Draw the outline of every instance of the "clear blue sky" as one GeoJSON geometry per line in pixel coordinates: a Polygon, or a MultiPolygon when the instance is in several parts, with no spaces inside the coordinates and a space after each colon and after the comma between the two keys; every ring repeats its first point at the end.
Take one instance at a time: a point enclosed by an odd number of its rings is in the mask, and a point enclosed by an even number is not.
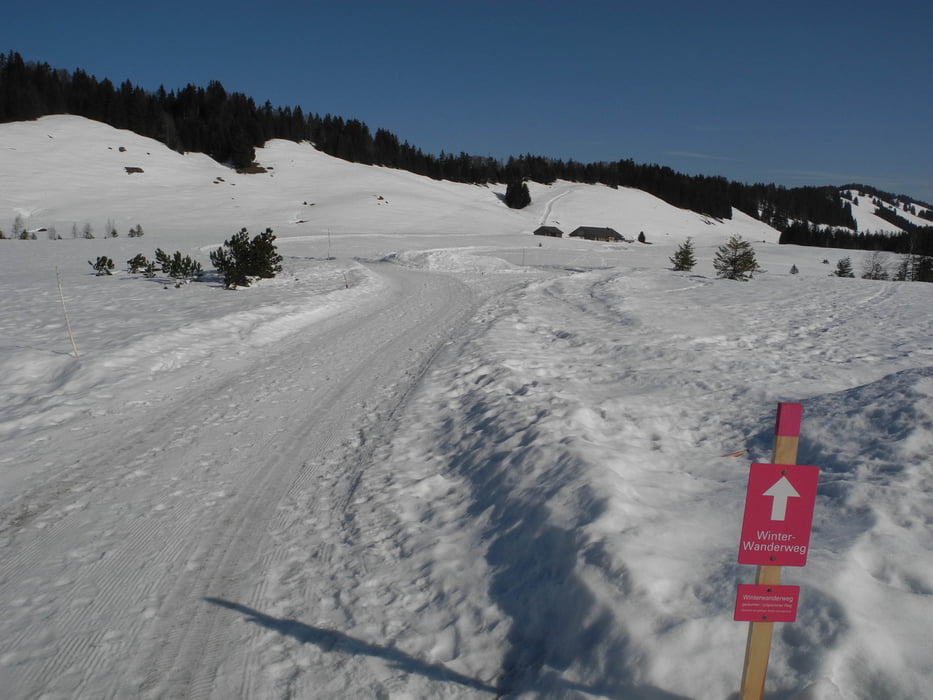
{"type": "Polygon", "coordinates": [[[502,158],[527,153],[588,162],[623,158],[747,182],[774,182],[791,186],[859,182],[933,203],[933,3],[929,0],[732,2],[662,1],[658,2],[511,0],[393,2],[167,1],[143,4],[99,0],[95,2],[15,2],[2,10],[0,51],[17,50],[24,58],[154,90],[220,80],[228,91],[244,92],[258,102],[360,119],[372,129],[385,128],[427,152],[465,152],[502,158]]]}

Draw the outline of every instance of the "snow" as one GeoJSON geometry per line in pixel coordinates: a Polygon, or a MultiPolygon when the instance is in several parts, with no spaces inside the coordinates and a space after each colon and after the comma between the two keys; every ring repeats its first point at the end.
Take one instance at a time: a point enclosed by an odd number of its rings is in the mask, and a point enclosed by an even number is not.
{"type": "Polygon", "coordinates": [[[783,583],[802,586],[798,621],[776,625],[766,686],[769,699],[923,698],[933,678],[928,628],[933,612],[933,349],[929,285],[834,278],[830,262],[860,253],[776,245],[777,232],[741,214],[720,222],[669,206],[644,192],[563,182],[531,186],[532,206],[516,212],[501,204],[504,188],[463,185],[333,160],[307,145],[273,141],[257,153],[268,174],[240,175],[197,154],[176,155],[155,142],[74,116],[0,125],[0,228],[19,214],[29,230],[53,227],[64,240],[0,241],[0,681],[4,697],[379,698],[725,698],[737,693],[748,625],[731,621],[737,584],[754,582],[754,568],[736,564],[749,462],[770,460],[775,404],[793,400],[804,405],[798,462],[822,468],[808,564],[783,571],[783,583]],[[123,261],[158,248],[194,255],[209,269],[208,252],[242,227],[274,230],[285,269],[277,278],[231,293],[212,275],[181,288],[125,272],[123,261]],[[746,284],[716,279],[711,265],[716,248],[734,232],[752,241],[764,273],[746,284]],[[580,225],[610,226],[632,239],[643,230],[650,245],[532,237],[543,222],[570,231],[580,225]],[[688,235],[695,241],[699,265],[690,273],[672,273],[668,259],[688,235]],[[95,277],[88,263],[103,254],[118,263],[113,277],[95,277]],[[79,356],[65,333],[59,278],[79,356]],[[70,238],[87,221],[97,232],[94,241],[70,238]],[[122,235],[102,238],[108,218],[122,235]],[[125,236],[138,223],[144,237],[125,236]]]}
{"type": "MultiPolygon", "coordinates": [[[[931,225],[931,221],[903,209],[903,202],[892,203],[883,201],[865,192],[861,193],[856,189],[846,190],[852,209],[852,213],[857,225],[858,231],[874,233],[878,232],[897,233],[903,230],[875,214],[878,208],[876,200],[880,202],[885,209],[894,213],[914,225],[924,227],[931,225]]],[[[913,208],[918,214],[931,211],[926,207],[917,203],[912,203],[913,208]]]]}

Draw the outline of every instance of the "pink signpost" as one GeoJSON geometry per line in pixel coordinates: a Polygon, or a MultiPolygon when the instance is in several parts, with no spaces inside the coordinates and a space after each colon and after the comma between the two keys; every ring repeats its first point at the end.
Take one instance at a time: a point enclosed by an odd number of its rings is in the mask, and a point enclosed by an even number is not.
{"type": "Polygon", "coordinates": [[[774,622],[791,622],[795,621],[800,587],[781,585],[781,566],[805,566],[807,559],[819,471],[817,467],[796,465],[797,452],[802,414],[802,404],[780,402],[777,414],[772,464],[753,464],[750,468],[738,558],[738,563],[757,565],[756,584],[738,586],[734,619],[750,623],[740,694],[741,700],[762,700],[774,622]]]}

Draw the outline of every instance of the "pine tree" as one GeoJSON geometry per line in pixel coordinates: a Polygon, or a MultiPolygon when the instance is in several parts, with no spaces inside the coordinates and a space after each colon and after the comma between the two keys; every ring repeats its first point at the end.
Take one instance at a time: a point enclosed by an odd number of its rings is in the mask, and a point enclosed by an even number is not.
{"type": "Polygon", "coordinates": [[[211,262],[224,276],[225,288],[234,289],[238,286],[249,286],[251,278],[274,278],[276,274],[282,270],[282,258],[278,253],[274,243],[275,237],[271,228],[267,228],[263,233],[256,236],[250,241],[247,229],[243,228],[224,243],[224,246],[210,253],[211,262]]]}
{"type": "Polygon", "coordinates": [[[719,278],[743,281],[750,280],[755,272],[762,272],[756,260],[754,251],[750,243],[737,235],[733,235],[726,244],[719,246],[713,263],[719,278]]]}
{"type": "Polygon", "coordinates": [[[99,256],[95,262],[88,261],[88,264],[92,266],[96,272],[96,276],[112,275],[112,271],[115,266],[113,260],[106,256],[99,256]]]}
{"type": "Polygon", "coordinates": [[[851,260],[849,257],[845,257],[837,261],[836,269],[833,274],[838,277],[852,278],[854,275],[851,260]]]}
{"type": "Polygon", "coordinates": [[[678,248],[670,259],[673,266],[673,270],[678,271],[688,271],[692,270],[696,263],[695,253],[692,238],[688,237],[678,248]]]}
{"type": "Polygon", "coordinates": [[[527,183],[518,180],[508,183],[505,196],[505,203],[509,208],[520,209],[531,203],[531,198],[527,183]]]}
{"type": "Polygon", "coordinates": [[[150,265],[150,261],[141,253],[126,261],[127,263],[129,273],[136,274],[146,269],[150,265]]]}

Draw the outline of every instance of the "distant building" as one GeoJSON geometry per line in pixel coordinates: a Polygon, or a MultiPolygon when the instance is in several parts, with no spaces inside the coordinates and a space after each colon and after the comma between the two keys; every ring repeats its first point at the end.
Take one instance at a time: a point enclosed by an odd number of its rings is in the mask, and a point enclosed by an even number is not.
{"type": "Polygon", "coordinates": [[[624,240],[624,237],[613,229],[608,227],[593,227],[583,226],[579,227],[569,234],[570,237],[578,237],[587,240],[610,242],[620,242],[624,240]]]}
{"type": "Polygon", "coordinates": [[[534,231],[534,235],[554,237],[558,238],[562,238],[563,232],[559,228],[552,226],[542,226],[534,231]]]}

